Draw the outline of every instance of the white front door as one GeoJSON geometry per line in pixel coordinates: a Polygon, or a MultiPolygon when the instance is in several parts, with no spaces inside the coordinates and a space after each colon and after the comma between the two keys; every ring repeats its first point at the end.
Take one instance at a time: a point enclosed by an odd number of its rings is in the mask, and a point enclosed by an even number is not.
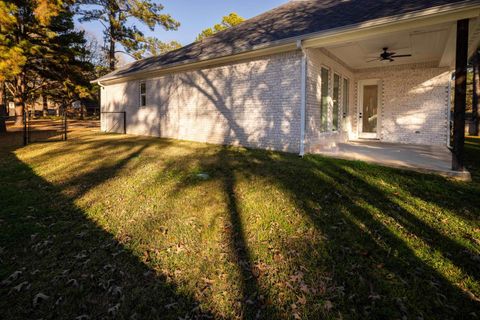
{"type": "Polygon", "coordinates": [[[359,95],[358,118],[358,138],[374,139],[378,139],[379,115],[379,80],[366,80],[364,81],[359,81],[359,95]]]}

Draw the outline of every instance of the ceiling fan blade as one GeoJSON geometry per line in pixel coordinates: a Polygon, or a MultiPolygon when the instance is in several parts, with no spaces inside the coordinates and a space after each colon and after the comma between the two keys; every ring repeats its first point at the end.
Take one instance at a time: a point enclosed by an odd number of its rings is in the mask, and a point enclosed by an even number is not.
{"type": "Polygon", "coordinates": [[[409,54],[405,54],[401,55],[392,55],[389,57],[393,58],[406,57],[410,57],[413,55],[409,54]]]}
{"type": "Polygon", "coordinates": [[[380,58],[373,58],[375,59],[367,60],[367,63],[376,61],[380,61],[382,59],[380,58]]]}

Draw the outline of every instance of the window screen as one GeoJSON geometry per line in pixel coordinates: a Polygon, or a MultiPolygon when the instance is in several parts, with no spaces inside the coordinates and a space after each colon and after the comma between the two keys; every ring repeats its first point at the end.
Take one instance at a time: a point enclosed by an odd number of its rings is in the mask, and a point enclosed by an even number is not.
{"type": "Polygon", "coordinates": [[[334,73],[333,90],[333,113],[332,130],[337,132],[338,128],[338,120],[340,92],[341,79],[339,75],[335,74],[334,73]]]}
{"type": "Polygon", "coordinates": [[[140,106],[146,106],[146,84],[145,82],[141,82],[140,85],[140,106]]]}
{"type": "Polygon", "coordinates": [[[328,129],[328,112],[329,100],[328,102],[329,96],[329,70],[325,68],[322,68],[321,71],[321,130],[323,131],[327,131],[328,129]]]}

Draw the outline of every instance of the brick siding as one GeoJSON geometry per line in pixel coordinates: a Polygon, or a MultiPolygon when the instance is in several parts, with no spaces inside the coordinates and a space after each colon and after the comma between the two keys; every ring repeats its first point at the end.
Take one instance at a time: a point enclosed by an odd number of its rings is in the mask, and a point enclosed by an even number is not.
{"type": "MultiPolygon", "coordinates": [[[[138,88],[140,81],[134,81],[108,86],[103,90],[102,103],[102,111],[123,110],[127,111],[127,133],[157,136],[186,140],[223,144],[243,145],[249,147],[298,152],[300,140],[300,95],[301,61],[299,52],[290,52],[207,69],[171,74],[159,78],[146,79],[147,93],[147,106],[139,107],[140,100],[138,88]]],[[[112,127],[119,128],[111,131],[121,131],[121,125],[112,126],[118,120],[116,115],[104,115],[102,130],[112,127]]]]}

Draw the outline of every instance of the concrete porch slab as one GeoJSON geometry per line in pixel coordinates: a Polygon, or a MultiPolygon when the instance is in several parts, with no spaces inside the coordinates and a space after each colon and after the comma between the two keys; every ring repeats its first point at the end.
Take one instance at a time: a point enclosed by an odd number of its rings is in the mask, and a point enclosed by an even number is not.
{"type": "Polygon", "coordinates": [[[358,160],[390,167],[411,170],[424,173],[431,173],[464,181],[470,181],[471,177],[469,171],[459,172],[451,170],[451,160],[452,156],[450,151],[447,147],[437,146],[413,145],[390,143],[366,140],[356,140],[343,143],[337,143],[336,147],[329,149],[316,151],[316,153],[330,157],[349,160],[358,160]]]}

